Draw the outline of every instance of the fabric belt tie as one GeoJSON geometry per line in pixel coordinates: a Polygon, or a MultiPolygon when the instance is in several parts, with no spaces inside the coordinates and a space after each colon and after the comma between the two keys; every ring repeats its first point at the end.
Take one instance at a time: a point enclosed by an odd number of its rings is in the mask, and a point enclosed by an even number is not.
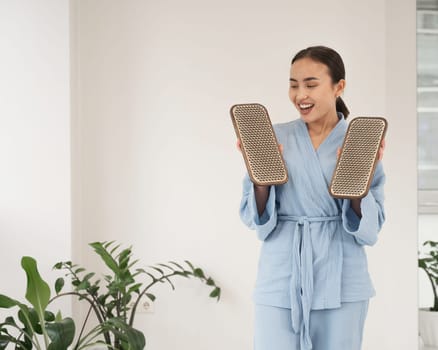
{"type": "Polygon", "coordinates": [[[279,220],[296,222],[292,246],[292,273],[290,287],[292,328],[296,333],[300,332],[300,350],[308,350],[312,349],[309,326],[313,294],[313,251],[310,233],[310,222],[342,221],[342,216],[328,216],[314,217],[286,215],[278,215],[279,220]]]}

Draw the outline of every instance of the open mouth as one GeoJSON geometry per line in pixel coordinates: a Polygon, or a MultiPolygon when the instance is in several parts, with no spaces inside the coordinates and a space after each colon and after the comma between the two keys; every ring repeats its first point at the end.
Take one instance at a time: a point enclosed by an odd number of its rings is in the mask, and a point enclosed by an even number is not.
{"type": "Polygon", "coordinates": [[[314,104],[300,104],[298,105],[301,112],[305,114],[309,113],[314,106],[314,104]]]}

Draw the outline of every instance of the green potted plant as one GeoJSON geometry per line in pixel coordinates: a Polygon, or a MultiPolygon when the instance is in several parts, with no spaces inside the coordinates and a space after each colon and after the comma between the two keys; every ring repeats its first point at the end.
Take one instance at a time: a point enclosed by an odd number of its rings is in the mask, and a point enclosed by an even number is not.
{"type": "Polygon", "coordinates": [[[38,271],[36,261],[30,257],[23,257],[21,261],[21,266],[25,270],[27,278],[27,286],[25,296],[30,305],[25,304],[19,301],[4,295],[0,295],[0,308],[10,309],[8,308],[18,307],[17,318],[9,316],[0,324],[0,349],[3,350],[10,344],[15,345],[15,349],[20,350],[30,349],[34,348],[38,350],[48,349],[50,350],[65,349],[72,343],[75,331],[75,325],[71,318],[63,318],[59,312],[56,316],[51,312],[47,310],[50,298],[50,289],[48,285],[41,277],[38,271]]]}
{"type": "Polygon", "coordinates": [[[111,274],[104,275],[102,279],[96,278],[96,274],[69,261],[56,263],[54,268],[65,272],[64,276],[57,279],[54,287],[56,296],[51,297],[50,287],[41,277],[38,271],[36,261],[30,257],[22,257],[22,266],[26,273],[27,279],[26,299],[31,305],[27,305],[0,293],[0,308],[18,307],[17,317],[8,316],[0,325],[0,350],[4,349],[10,344],[14,344],[17,350],[28,350],[34,348],[38,350],[60,350],[69,349],[80,350],[97,345],[105,345],[108,349],[141,350],[147,345],[144,333],[134,327],[136,311],[140,301],[145,295],[154,302],[156,297],[151,292],[151,288],[158,283],[168,283],[175,290],[172,279],[177,276],[188,278],[195,277],[213,288],[209,297],[220,299],[220,289],[211,277],[206,277],[202,269],[194,266],[189,260],[181,264],[172,261],[143,268],[134,268],[139,260],[132,260],[132,247],[122,249],[113,242],[95,242],[90,245],[109,269],[111,274]],[[77,335],[74,320],[68,317],[63,318],[59,311],[55,316],[47,307],[58,298],[72,296],[89,305],[89,311],[77,335]],[[95,314],[98,322],[91,330],[85,331],[91,313],[95,314]],[[72,291],[62,292],[66,280],[65,276],[72,285],[72,291]],[[139,280],[140,276],[146,277],[147,281],[139,280]]]}
{"type": "Polygon", "coordinates": [[[424,345],[430,347],[438,347],[438,290],[438,242],[432,241],[427,241],[422,244],[425,248],[423,252],[419,252],[418,265],[426,274],[430,283],[433,293],[433,306],[428,308],[420,308],[419,313],[419,332],[424,345]]]}

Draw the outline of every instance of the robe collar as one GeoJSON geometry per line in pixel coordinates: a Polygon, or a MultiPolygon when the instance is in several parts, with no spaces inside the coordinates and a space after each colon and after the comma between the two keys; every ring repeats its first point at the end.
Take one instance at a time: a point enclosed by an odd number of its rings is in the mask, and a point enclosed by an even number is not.
{"type": "Polygon", "coordinates": [[[315,149],[312,143],[307,126],[307,125],[300,117],[299,121],[302,129],[303,127],[305,132],[307,136],[307,141],[311,148],[314,152],[318,152],[330,139],[334,137],[340,133],[344,134],[346,130],[347,126],[347,122],[342,112],[337,112],[338,119],[339,119],[336,125],[335,126],[325,138],[322,142],[318,147],[319,148],[315,149]]]}

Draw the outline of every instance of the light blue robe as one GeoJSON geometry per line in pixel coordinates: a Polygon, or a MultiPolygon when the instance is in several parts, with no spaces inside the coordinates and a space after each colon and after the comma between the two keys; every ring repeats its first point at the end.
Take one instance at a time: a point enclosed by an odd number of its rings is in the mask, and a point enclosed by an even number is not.
{"type": "Polygon", "coordinates": [[[383,187],[385,179],[382,164],[378,162],[369,193],[361,201],[362,218],[358,217],[350,206],[350,200],[333,198],[329,193],[328,189],[337,159],[337,149],[341,147],[348,124],[341,113],[337,113],[340,120],[316,151],[313,146],[305,122],[300,119],[285,123],[273,125],[278,142],[284,146],[283,153],[290,180],[285,184],[270,187],[268,199],[265,210],[259,218],[257,210],[253,185],[247,173],[243,181],[243,194],[240,206],[240,217],[249,228],[255,229],[258,237],[263,242],[261,247],[256,284],[252,298],[256,304],[272,305],[291,309],[293,331],[300,332],[301,342],[301,349],[311,349],[311,340],[309,334],[309,316],[310,310],[337,308],[344,302],[362,301],[374,296],[375,292],[368,272],[367,261],[364,245],[374,245],[385,218],[383,204],[383,187]]]}

